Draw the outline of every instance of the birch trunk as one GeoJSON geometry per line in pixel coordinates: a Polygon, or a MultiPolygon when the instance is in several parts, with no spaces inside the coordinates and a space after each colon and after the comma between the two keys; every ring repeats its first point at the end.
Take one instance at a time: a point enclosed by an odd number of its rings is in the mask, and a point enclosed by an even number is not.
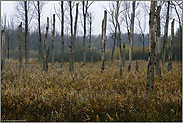
{"type": "Polygon", "coordinates": [[[21,69],[22,65],[22,21],[19,26],[19,71],[21,69]]]}
{"type": "Polygon", "coordinates": [[[123,44],[123,68],[125,64],[125,41],[123,44]]]}
{"type": "Polygon", "coordinates": [[[160,33],[161,35],[160,28],[160,14],[161,6],[158,6],[156,13],[157,17],[156,15],[156,27],[157,25],[156,30],[157,28],[156,33],[156,43],[155,56],[155,60],[156,58],[155,63],[156,63],[155,66],[155,74],[159,76],[160,78],[161,76],[161,68],[160,59],[161,45],[161,40],[160,33]]]}
{"type": "Polygon", "coordinates": [[[119,34],[117,35],[119,35],[118,39],[119,53],[119,62],[120,72],[120,76],[122,73],[122,64],[121,51],[121,35],[120,26],[118,21],[119,11],[119,1],[117,1],[117,10],[116,17],[116,21],[118,28],[119,34]]]}
{"type": "Polygon", "coordinates": [[[174,18],[171,24],[171,32],[170,45],[169,52],[169,56],[168,69],[166,70],[170,71],[172,68],[172,54],[173,50],[172,52],[173,48],[173,44],[174,32],[174,23],[175,19],[174,18]]]}
{"type": "Polygon", "coordinates": [[[147,92],[149,92],[153,90],[154,74],[154,64],[155,48],[155,29],[154,20],[155,16],[154,18],[155,12],[155,1],[151,1],[150,16],[149,22],[150,34],[150,46],[148,66],[147,75],[147,92]]]}
{"type": "Polygon", "coordinates": [[[135,11],[135,2],[137,1],[133,1],[132,6],[132,11],[133,9],[131,20],[131,24],[130,29],[131,27],[130,32],[130,42],[129,55],[129,65],[128,70],[131,70],[132,66],[132,55],[133,41],[134,27],[135,11]]]}
{"type": "Polygon", "coordinates": [[[54,65],[54,51],[55,37],[55,14],[53,14],[53,25],[52,36],[51,40],[52,38],[52,69],[54,65]]]}
{"type": "Polygon", "coordinates": [[[62,16],[61,27],[61,68],[64,68],[64,11],[63,4],[64,4],[62,0],[61,2],[61,12],[62,16]]]}
{"type": "Polygon", "coordinates": [[[2,33],[2,48],[1,61],[1,69],[2,71],[5,67],[5,30],[3,30],[2,33]]]}
{"type": "Polygon", "coordinates": [[[47,71],[46,70],[46,58],[47,54],[46,56],[47,52],[46,54],[47,44],[47,39],[48,35],[49,23],[49,17],[47,17],[47,24],[45,37],[44,50],[44,59],[43,70],[47,71]]]}
{"type": "Polygon", "coordinates": [[[106,36],[106,32],[107,18],[107,12],[105,9],[104,13],[104,17],[102,23],[102,34],[101,47],[102,52],[101,57],[101,72],[105,71],[104,70],[104,63],[105,57],[104,59],[105,52],[105,48],[106,36]]]}

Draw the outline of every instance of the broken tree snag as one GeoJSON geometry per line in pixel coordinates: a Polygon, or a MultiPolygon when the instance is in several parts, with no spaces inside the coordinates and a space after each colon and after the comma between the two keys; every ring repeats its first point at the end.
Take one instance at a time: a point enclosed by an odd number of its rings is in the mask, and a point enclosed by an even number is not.
{"type": "Polygon", "coordinates": [[[3,30],[2,33],[2,50],[1,54],[2,52],[1,57],[1,69],[2,71],[5,67],[5,30],[3,30]]]}
{"type": "Polygon", "coordinates": [[[92,52],[91,59],[91,63],[93,63],[93,42],[92,44],[92,52]]]}
{"type": "Polygon", "coordinates": [[[18,34],[19,38],[19,71],[21,69],[22,65],[22,21],[19,26],[19,36],[18,34]]]}
{"type": "Polygon", "coordinates": [[[157,7],[156,16],[157,14],[156,19],[156,23],[155,21],[156,25],[156,44],[155,49],[156,47],[155,52],[155,74],[159,76],[160,78],[161,76],[161,66],[160,62],[161,58],[160,56],[161,50],[161,40],[160,33],[161,35],[160,26],[160,14],[161,6],[159,6],[157,7]]]}
{"type": "Polygon", "coordinates": [[[150,30],[150,43],[149,58],[148,62],[147,77],[147,89],[146,87],[147,92],[149,92],[153,90],[154,74],[154,64],[155,48],[155,25],[154,21],[155,15],[155,1],[151,1],[150,16],[149,26],[150,30]]]}
{"type": "Polygon", "coordinates": [[[104,68],[104,62],[105,48],[106,35],[106,31],[107,19],[107,12],[105,9],[104,14],[104,18],[102,22],[102,34],[101,47],[102,52],[101,57],[101,72],[103,72],[104,68]]]}
{"type": "Polygon", "coordinates": [[[54,51],[55,37],[55,14],[53,14],[53,25],[52,36],[51,40],[52,38],[52,69],[54,65],[54,51]]]}
{"type": "Polygon", "coordinates": [[[46,32],[45,37],[44,50],[44,57],[43,70],[47,71],[46,70],[46,56],[47,42],[48,33],[49,25],[49,17],[47,17],[47,21],[46,32]]]}
{"type": "Polygon", "coordinates": [[[121,35],[120,26],[118,21],[119,11],[119,1],[117,1],[117,10],[116,17],[116,21],[118,28],[118,33],[119,31],[118,36],[119,34],[118,39],[119,53],[119,60],[120,72],[120,76],[122,73],[122,64],[121,51],[121,35]]]}
{"type": "Polygon", "coordinates": [[[172,54],[173,50],[172,52],[173,45],[174,31],[174,23],[175,19],[174,18],[171,24],[171,34],[170,43],[169,52],[169,56],[168,69],[166,70],[170,71],[172,68],[172,54]]]}
{"type": "Polygon", "coordinates": [[[123,68],[125,64],[125,41],[123,44],[123,68]]]}
{"type": "Polygon", "coordinates": [[[73,71],[72,60],[72,48],[69,44],[69,71],[73,71]]]}
{"type": "Polygon", "coordinates": [[[47,51],[46,49],[46,62],[45,71],[48,71],[48,62],[49,50],[49,46],[47,51]]]}

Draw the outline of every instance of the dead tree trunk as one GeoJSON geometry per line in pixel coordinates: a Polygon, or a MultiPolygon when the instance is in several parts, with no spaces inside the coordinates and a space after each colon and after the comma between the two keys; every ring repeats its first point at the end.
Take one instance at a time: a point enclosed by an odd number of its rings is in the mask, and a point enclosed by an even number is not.
{"type": "Polygon", "coordinates": [[[22,21],[19,26],[19,71],[21,69],[22,65],[22,21]]]}
{"type": "Polygon", "coordinates": [[[69,44],[69,71],[73,71],[72,62],[72,48],[69,44]]]}
{"type": "Polygon", "coordinates": [[[119,1],[117,1],[117,10],[116,17],[116,21],[118,28],[119,35],[118,33],[119,36],[118,39],[119,53],[119,60],[120,72],[120,76],[122,73],[122,64],[121,51],[121,35],[120,26],[118,21],[119,11],[119,1]]]}
{"type": "Polygon", "coordinates": [[[27,5],[27,1],[24,1],[25,6],[24,4],[25,7],[24,10],[25,8],[25,63],[28,64],[28,45],[27,47],[28,41],[28,12],[27,8],[28,10],[27,5]]]}
{"type": "Polygon", "coordinates": [[[39,55],[40,65],[42,65],[42,44],[41,41],[42,43],[41,34],[41,26],[40,17],[41,19],[40,5],[39,3],[41,2],[37,1],[38,11],[38,22],[39,36],[39,55]]]}
{"type": "Polygon", "coordinates": [[[46,49],[46,64],[45,71],[48,71],[48,62],[49,50],[49,46],[47,51],[46,49]]]}
{"type": "Polygon", "coordinates": [[[106,36],[106,32],[107,18],[107,12],[105,9],[104,13],[104,17],[102,23],[102,34],[101,47],[102,52],[101,57],[101,72],[105,71],[104,70],[104,59],[105,61],[104,57],[105,53],[105,48],[106,36]]]}
{"type": "Polygon", "coordinates": [[[47,47],[47,39],[48,35],[49,23],[49,17],[47,17],[47,24],[45,37],[44,50],[44,59],[43,70],[47,71],[46,66],[46,61],[47,51],[46,53],[47,49],[46,51],[47,47]]]}
{"type": "Polygon", "coordinates": [[[63,1],[61,1],[61,12],[62,16],[61,27],[61,68],[65,67],[64,66],[64,14],[63,1]]]}
{"type": "Polygon", "coordinates": [[[147,92],[149,92],[153,90],[154,74],[154,64],[155,48],[155,26],[154,22],[155,14],[155,3],[156,5],[155,1],[151,1],[150,16],[149,22],[150,34],[150,42],[149,57],[147,75],[147,92]]]}
{"type": "Polygon", "coordinates": [[[125,41],[123,44],[123,68],[125,64],[125,41]]]}
{"type": "Polygon", "coordinates": [[[174,32],[174,23],[175,19],[174,18],[171,24],[171,36],[170,43],[169,52],[169,56],[168,69],[166,70],[170,71],[172,68],[172,54],[173,50],[172,52],[173,48],[173,44],[174,32]]]}
{"type": "Polygon", "coordinates": [[[54,65],[54,51],[55,37],[55,14],[53,14],[53,25],[52,36],[51,40],[52,38],[52,69],[54,65]]]}
{"type": "Polygon", "coordinates": [[[156,60],[155,61],[155,74],[159,76],[160,78],[161,76],[161,67],[160,60],[161,46],[161,40],[160,33],[161,35],[160,28],[160,14],[161,6],[159,6],[157,7],[156,16],[157,14],[156,18],[156,22],[155,22],[157,27],[156,28],[156,42],[155,57],[156,60]]]}
{"type": "Polygon", "coordinates": [[[133,40],[134,26],[135,12],[135,2],[137,1],[133,1],[132,6],[133,11],[132,14],[131,20],[131,24],[130,29],[131,27],[130,32],[130,42],[129,55],[129,65],[128,70],[131,70],[132,66],[132,54],[133,40]]]}
{"type": "Polygon", "coordinates": [[[169,16],[169,15],[170,1],[166,1],[168,2],[167,12],[166,16],[165,29],[164,33],[163,46],[163,50],[162,63],[163,67],[165,64],[165,60],[166,46],[167,42],[168,30],[169,16]]]}
{"type": "Polygon", "coordinates": [[[92,52],[91,59],[91,63],[93,63],[93,42],[92,44],[92,52]]]}
{"type": "Polygon", "coordinates": [[[72,57],[73,71],[74,69],[74,61],[75,63],[74,57],[75,43],[76,35],[77,27],[78,13],[78,6],[79,4],[77,2],[76,7],[76,13],[75,18],[74,31],[73,41],[72,52],[73,56],[72,57]]]}
{"type": "Polygon", "coordinates": [[[1,61],[1,69],[2,71],[5,67],[5,30],[3,30],[2,33],[2,48],[1,61]]]}
{"type": "Polygon", "coordinates": [[[9,28],[8,31],[8,38],[7,36],[8,40],[7,38],[8,46],[8,61],[9,59],[9,49],[10,51],[9,46],[9,42],[10,38],[9,33],[9,28]]]}

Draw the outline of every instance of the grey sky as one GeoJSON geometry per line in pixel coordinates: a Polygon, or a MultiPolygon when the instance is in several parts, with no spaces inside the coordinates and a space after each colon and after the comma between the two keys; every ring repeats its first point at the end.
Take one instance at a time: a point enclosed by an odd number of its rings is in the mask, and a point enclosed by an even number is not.
{"type": "MultiPolygon", "coordinates": [[[[109,1],[96,1],[90,6],[89,11],[93,12],[94,16],[93,29],[93,34],[97,34],[95,35],[101,34],[101,25],[103,17],[104,9],[105,11],[104,7],[108,7],[108,3],[109,1]]],[[[7,14],[7,21],[12,15],[13,17],[14,7],[15,6],[14,3],[15,1],[1,1],[1,17],[5,14],[7,14]]],[[[44,8],[44,12],[42,17],[41,19],[43,23],[46,23],[46,17],[49,17],[55,13],[54,8],[54,3],[58,8],[58,2],[60,1],[49,1],[44,8]]],[[[83,28],[81,26],[81,21],[82,17],[80,16],[79,15],[78,30],[77,34],[81,35],[82,33],[83,28]]],[[[56,29],[59,33],[60,31],[60,22],[58,18],[56,18],[56,29]]],[[[149,18],[147,15],[146,20],[146,33],[148,33],[148,24],[149,18]]],[[[122,33],[126,32],[126,28],[124,27],[125,23],[123,21],[123,24],[121,26],[122,33]]],[[[178,22],[175,22],[175,33],[176,31],[178,26],[178,22]]],[[[35,19],[32,23],[32,26],[36,25],[33,23],[37,23],[35,19]]],[[[138,33],[137,28],[135,24],[135,32],[138,33]]],[[[108,29],[109,21],[107,23],[107,28],[108,29]]],[[[162,26],[162,33],[164,32],[162,26]]],[[[171,20],[170,19],[169,26],[171,22],[171,20]]],[[[136,20],[135,18],[135,23],[137,23],[136,20]]],[[[80,9],[79,11],[81,12],[82,10],[80,9]]],[[[109,31],[107,30],[107,33],[109,33],[109,31]]],[[[80,1],[80,5],[81,7],[81,3],[80,1]]],[[[72,16],[75,17],[75,16],[76,15],[72,16]]],[[[33,28],[32,28],[30,29],[35,29],[33,28]]],[[[108,17],[109,19],[109,14],[108,17]]],[[[142,18],[144,18],[143,16],[142,18]]],[[[75,12],[75,9],[74,10],[75,12]]],[[[175,17],[176,19],[176,16],[175,17]]],[[[170,29],[170,26],[169,27],[170,29]]],[[[170,35],[170,32],[169,33],[170,35]]]]}

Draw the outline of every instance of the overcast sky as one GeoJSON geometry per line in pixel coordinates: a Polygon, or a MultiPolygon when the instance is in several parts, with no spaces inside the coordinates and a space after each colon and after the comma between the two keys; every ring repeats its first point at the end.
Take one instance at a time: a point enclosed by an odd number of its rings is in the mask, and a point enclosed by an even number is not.
{"type": "MultiPolygon", "coordinates": [[[[89,9],[89,11],[93,12],[94,16],[93,29],[93,34],[97,34],[95,35],[101,34],[101,25],[103,17],[104,11],[105,10],[104,7],[108,7],[108,2],[110,1],[103,1],[97,2],[99,1],[95,1],[91,6],[89,9]]],[[[8,20],[12,15],[13,17],[13,12],[15,11],[14,6],[15,1],[1,1],[1,16],[3,16],[3,14],[6,14],[8,20]]],[[[44,12],[42,18],[42,22],[46,23],[46,18],[49,17],[55,13],[54,8],[54,3],[58,8],[58,1],[49,1],[44,8],[44,12]]],[[[81,26],[81,22],[80,20],[82,19],[80,15],[79,17],[78,28],[78,32],[77,32],[79,35],[83,33],[82,32],[83,28],[81,26]]],[[[56,16],[56,29],[59,33],[60,31],[60,22],[58,18],[56,16]]],[[[126,29],[123,25],[121,30],[123,34],[125,31],[126,33],[126,29]]],[[[175,33],[176,31],[178,26],[178,22],[175,22],[175,33]]],[[[37,23],[35,19],[32,23],[32,26],[36,25],[33,23],[37,23]]],[[[149,18],[147,15],[146,20],[148,23],[149,18]]],[[[147,26],[146,33],[148,32],[148,25],[145,26],[147,26]]],[[[138,32],[137,29],[135,27],[135,32],[139,33],[138,32]]],[[[107,24],[107,28],[109,24],[109,22],[108,21],[107,24]]],[[[75,19],[75,14],[73,16],[75,19]]],[[[170,20],[169,24],[172,22],[170,20]]],[[[169,25],[169,30],[170,30],[170,26],[169,25]]],[[[81,3],[80,1],[80,5],[81,7],[81,3]]],[[[109,33],[108,31],[107,29],[107,33],[109,33]]],[[[126,23],[122,24],[125,25],[125,24],[126,23]]],[[[136,23],[136,18],[135,21],[136,23]]],[[[81,11],[80,9],[79,11],[81,11]]],[[[169,32],[170,35],[170,31],[169,32]]],[[[109,18],[109,15],[108,16],[109,18]]]]}

